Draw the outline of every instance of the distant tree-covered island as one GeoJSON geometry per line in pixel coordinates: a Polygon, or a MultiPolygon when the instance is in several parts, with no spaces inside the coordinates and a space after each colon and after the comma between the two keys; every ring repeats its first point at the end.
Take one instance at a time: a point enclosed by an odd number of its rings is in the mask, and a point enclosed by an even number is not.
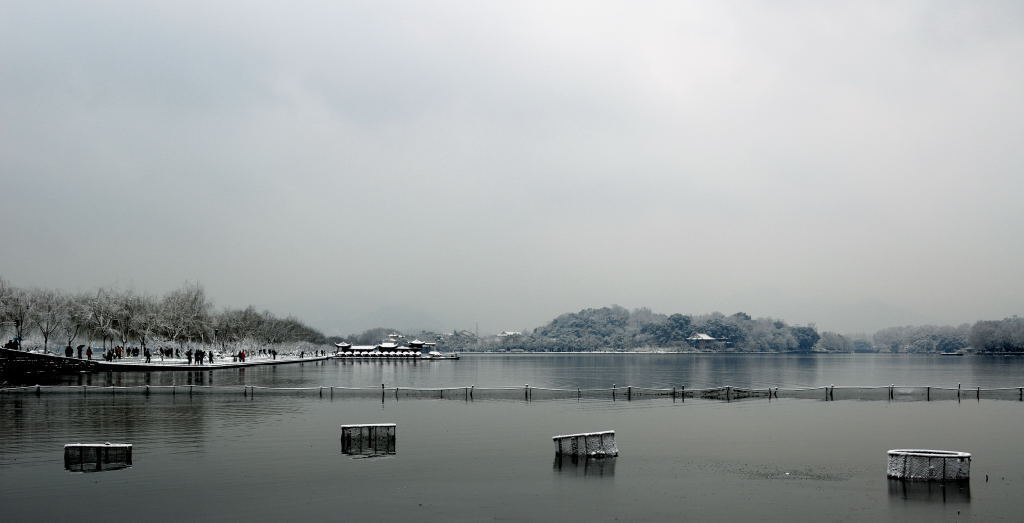
{"type": "MultiPolygon", "coordinates": [[[[496,352],[582,352],[605,351],[684,351],[751,353],[801,353],[824,352],[847,353],[960,353],[968,351],[983,353],[1024,353],[1024,318],[1012,317],[997,321],[985,321],[957,326],[907,326],[886,328],[873,334],[844,334],[818,330],[814,325],[798,326],[774,318],[754,318],[743,312],[727,315],[716,312],[702,315],[658,314],[647,308],[631,309],[614,306],[584,309],[578,312],[562,314],[546,324],[528,332],[505,332],[495,335],[479,335],[466,329],[443,333],[420,331],[413,336],[436,342],[441,350],[496,352]]],[[[397,329],[377,328],[345,337],[328,338],[338,341],[344,339],[353,343],[374,343],[389,333],[399,333],[397,329]]]]}
{"type": "MultiPolygon", "coordinates": [[[[754,318],[742,312],[726,316],[718,312],[703,315],[659,314],[646,307],[633,310],[614,306],[593,308],[560,315],[548,323],[529,332],[507,332],[492,336],[478,337],[466,330],[435,336],[447,350],[567,352],[659,350],[666,351],[751,352],[811,352],[822,346],[822,340],[833,342],[842,336],[831,333],[819,333],[814,326],[795,326],[770,318],[754,318]]],[[[848,349],[844,345],[830,350],[848,349]]]]}

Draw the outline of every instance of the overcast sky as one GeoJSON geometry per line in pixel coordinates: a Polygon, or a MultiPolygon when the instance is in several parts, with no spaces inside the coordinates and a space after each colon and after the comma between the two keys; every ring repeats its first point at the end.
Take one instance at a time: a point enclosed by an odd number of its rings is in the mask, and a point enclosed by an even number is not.
{"type": "Polygon", "coordinates": [[[481,333],[533,328],[564,312],[615,304],[667,313],[745,312],[848,333],[910,323],[954,324],[1024,314],[1024,2],[765,2],[195,1],[0,1],[0,273],[15,285],[82,290],[111,285],[157,295],[198,280],[218,306],[255,306],[298,317],[332,335],[378,326],[480,329],[481,333]]]}

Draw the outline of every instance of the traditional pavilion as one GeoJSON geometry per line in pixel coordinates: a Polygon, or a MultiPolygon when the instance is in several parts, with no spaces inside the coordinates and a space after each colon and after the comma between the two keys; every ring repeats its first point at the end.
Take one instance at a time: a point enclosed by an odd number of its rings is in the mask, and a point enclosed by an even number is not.
{"type": "Polygon", "coordinates": [[[705,333],[695,333],[695,334],[687,338],[686,341],[697,350],[705,350],[721,346],[727,343],[727,338],[716,338],[705,333]]]}

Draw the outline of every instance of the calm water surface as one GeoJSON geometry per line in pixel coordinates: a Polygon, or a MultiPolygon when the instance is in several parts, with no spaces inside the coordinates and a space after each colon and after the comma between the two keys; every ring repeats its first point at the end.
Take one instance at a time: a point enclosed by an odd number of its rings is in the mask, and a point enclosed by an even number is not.
{"type": "Polygon", "coordinates": [[[682,385],[692,388],[716,387],[728,385],[742,387],[804,387],[830,385],[924,385],[954,387],[960,382],[965,387],[1016,387],[1024,385],[1024,357],[957,357],[925,355],[668,354],[532,354],[528,355],[465,355],[460,361],[330,361],[324,364],[312,363],[192,372],[102,373],[56,377],[41,381],[37,377],[24,384],[117,385],[168,385],[172,384],[225,385],[247,384],[278,387],[349,386],[456,387],[469,386],[514,386],[606,388],[613,384],[665,388],[682,385]]]}
{"type": "MultiPolygon", "coordinates": [[[[721,401],[656,399],[629,401],[598,399],[548,401],[321,397],[314,391],[258,393],[254,399],[237,394],[48,393],[0,395],[0,501],[5,521],[94,520],[247,520],[480,521],[668,521],[1022,521],[1024,402],[999,400],[921,402],[785,400],[721,401]],[[885,451],[905,446],[974,452],[970,487],[889,483],[885,478],[885,451]],[[134,466],[126,470],[82,474],[63,471],[62,444],[74,442],[133,442],[134,466]],[[577,463],[554,460],[552,434],[615,429],[621,456],[613,460],[577,463]],[[341,454],[338,424],[397,422],[397,454],[388,457],[356,458],[341,454]]],[[[667,355],[472,355],[455,362],[334,362],[239,370],[81,376],[92,384],[187,384],[291,386],[480,386],[609,387],[612,383],[662,387],[851,385],[1020,386],[1024,361],[1015,358],[913,356],[667,355]]],[[[79,376],[59,379],[60,383],[79,384],[79,376]]]]}

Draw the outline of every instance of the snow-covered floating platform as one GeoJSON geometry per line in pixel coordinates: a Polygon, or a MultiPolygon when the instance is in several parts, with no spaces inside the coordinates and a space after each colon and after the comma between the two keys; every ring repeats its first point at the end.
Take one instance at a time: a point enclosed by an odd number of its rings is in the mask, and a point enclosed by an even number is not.
{"type": "Polygon", "coordinates": [[[64,445],[64,461],[66,470],[76,472],[92,472],[127,468],[132,465],[132,444],[113,444],[108,442],[100,444],[85,444],[77,443],[64,445]]]}
{"type": "Polygon", "coordinates": [[[342,453],[348,455],[391,455],[396,453],[396,431],[397,425],[393,423],[386,424],[363,424],[341,425],[341,439],[342,453]]]}
{"type": "Polygon", "coordinates": [[[895,479],[944,481],[945,480],[968,480],[970,473],[971,454],[966,452],[922,449],[896,449],[888,451],[887,477],[895,479]]]}
{"type": "Polygon", "coordinates": [[[619,452],[615,440],[615,430],[597,432],[561,435],[552,437],[554,442],[557,454],[562,455],[596,457],[617,457],[619,452]]]}

